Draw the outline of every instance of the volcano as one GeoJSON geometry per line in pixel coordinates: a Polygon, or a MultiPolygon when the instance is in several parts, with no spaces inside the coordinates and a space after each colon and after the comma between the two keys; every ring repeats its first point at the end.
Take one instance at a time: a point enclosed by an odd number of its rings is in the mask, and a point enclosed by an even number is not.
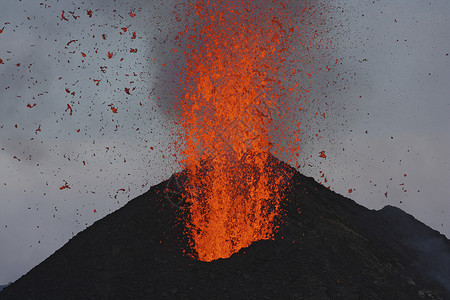
{"type": "Polygon", "coordinates": [[[450,299],[450,241],[443,236],[396,207],[387,206],[380,210],[370,210],[357,204],[352,200],[337,194],[271,156],[272,170],[292,172],[283,204],[284,213],[273,240],[259,240],[228,258],[205,262],[194,259],[190,254],[182,220],[186,213],[181,198],[176,201],[167,198],[167,189],[171,180],[187,174],[176,174],[169,180],[154,186],[148,191],[78,234],[48,258],[1,292],[0,299],[245,299],[450,299]]]}

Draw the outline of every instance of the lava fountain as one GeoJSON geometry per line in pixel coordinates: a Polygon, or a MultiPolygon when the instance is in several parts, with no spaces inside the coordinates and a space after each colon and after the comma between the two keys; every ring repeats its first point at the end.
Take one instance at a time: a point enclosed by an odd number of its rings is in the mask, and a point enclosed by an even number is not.
{"type": "Polygon", "coordinates": [[[272,238],[276,230],[276,221],[279,216],[286,176],[277,175],[269,161],[272,153],[283,151],[299,151],[299,130],[300,122],[289,116],[290,110],[285,101],[292,98],[299,99],[304,90],[289,80],[296,71],[286,61],[292,58],[291,65],[298,62],[293,59],[300,28],[293,18],[290,10],[285,5],[290,1],[244,1],[237,3],[225,1],[198,1],[189,5],[187,16],[191,21],[179,35],[187,41],[184,53],[186,61],[181,82],[179,109],[179,150],[182,155],[181,163],[189,175],[184,196],[189,208],[188,232],[198,259],[204,261],[226,258],[255,241],[272,238]],[[282,135],[273,133],[283,131],[281,127],[290,129],[293,146],[288,149],[280,149],[273,137],[282,135]]]}

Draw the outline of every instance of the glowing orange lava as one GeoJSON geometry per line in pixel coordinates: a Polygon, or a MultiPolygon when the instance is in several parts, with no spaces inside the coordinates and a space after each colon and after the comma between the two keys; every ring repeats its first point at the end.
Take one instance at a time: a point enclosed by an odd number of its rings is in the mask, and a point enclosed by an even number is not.
{"type": "MultiPolygon", "coordinates": [[[[279,110],[282,105],[282,95],[291,95],[298,85],[290,87],[285,85],[286,74],[296,74],[293,70],[282,66],[294,48],[292,36],[297,27],[290,21],[284,1],[257,2],[247,1],[232,4],[226,1],[198,1],[190,4],[194,21],[179,34],[187,39],[186,61],[182,81],[183,88],[179,105],[181,130],[180,134],[183,158],[182,162],[189,174],[185,195],[190,211],[189,230],[198,259],[205,261],[226,258],[255,241],[272,238],[276,229],[274,222],[279,215],[284,185],[281,177],[276,174],[269,163],[270,153],[274,152],[273,130],[278,126],[274,120],[284,118],[282,126],[292,129],[301,126],[299,121],[285,118],[286,113],[279,110]]],[[[300,141],[294,134],[293,142],[300,141]]],[[[292,151],[300,150],[297,145],[292,151]]],[[[288,107],[282,108],[289,111],[288,107]]]]}

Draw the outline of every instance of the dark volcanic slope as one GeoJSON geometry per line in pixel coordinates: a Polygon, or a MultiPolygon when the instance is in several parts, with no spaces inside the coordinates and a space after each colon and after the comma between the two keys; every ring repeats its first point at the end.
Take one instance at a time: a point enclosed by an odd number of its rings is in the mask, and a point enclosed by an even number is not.
{"type": "MultiPolygon", "coordinates": [[[[446,238],[397,208],[388,206],[379,211],[369,210],[325,188],[313,180],[296,172],[291,182],[292,190],[287,194],[286,216],[274,241],[259,241],[229,258],[207,263],[197,261],[182,255],[179,238],[182,230],[175,217],[179,211],[163,196],[167,182],[161,183],[115,212],[100,220],[76,236],[47,259],[0,293],[0,299],[157,299],[163,298],[178,299],[342,299],[450,299],[449,286],[443,287],[450,282],[450,242],[446,238]]],[[[283,163],[277,162],[280,169],[290,169],[283,163]]]]}

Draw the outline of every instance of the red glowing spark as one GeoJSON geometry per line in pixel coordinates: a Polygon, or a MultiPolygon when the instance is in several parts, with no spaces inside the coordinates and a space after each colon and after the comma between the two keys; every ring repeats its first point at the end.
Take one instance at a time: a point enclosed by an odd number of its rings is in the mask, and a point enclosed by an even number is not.
{"type": "Polygon", "coordinates": [[[108,57],[110,60],[113,56],[113,53],[112,52],[108,52],[108,57]]]}
{"type": "Polygon", "coordinates": [[[121,29],[125,32],[127,32],[127,27],[122,27],[121,29]]]}
{"type": "Polygon", "coordinates": [[[40,126],[36,129],[35,133],[37,134],[37,132],[41,132],[41,125],[38,125],[40,126]]]}
{"type": "Polygon", "coordinates": [[[61,19],[61,20],[65,20],[68,21],[68,19],[64,16],[65,12],[66,11],[62,10],[61,19]]]}
{"type": "Polygon", "coordinates": [[[325,151],[323,150],[319,153],[319,157],[324,158],[328,157],[325,155],[325,151]]]}
{"type": "Polygon", "coordinates": [[[130,93],[130,89],[129,88],[125,88],[125,90],[126,94],[131,95],[130,93]]]}
{"type": "Polygon", "coordinates": [[[29,104],[27,104],[28,109],[29,108],[32,108],[36,106],[38,104],[34,103],[33,105],[29,104]]]}
{"type": "Polygon", "coordinates": [[[72,43],[77,41],[79,40],[71,40],[65,45],[68,46],[72,43]]]}
{"type": "Polygon", "coordinates": [[[69,111],[68,110],[70,111],[70,116],[72,116],[73,111],[71,106],[69,105],[71,104],[67,104],[67,107],[65,111],[69,111]]]}
{"type": "Polygon", "coordinates": [[[111,106],[110,107],[113,113],[117,113],[118,111],[119,110],[112,105],[114,104],[111,104],[107,106],[111,106]]]}
{"type": "Polygon", "coordinates": [[[73,97],[75,94],[75,92],[71,92],[68,88],[65,88],[65,90],[67,93],[72,95],[73,97]]]}
{"type": "Polygon", "coordinates": [[[130,53],[137,53],[138,50],[136,49],[131,48],[130,51],[130,53]]]}
{"type": "MultiPolygon", "coordinates": [[[[114,198],[117,199],[117,195],[120,191],[125,192],[125,190],[126,189],[122,188],[116,191],[116,196],[115,194],[114,198]]],[[[126,162],[125,159],[124,162],[126,162]]]]}
{"type": "Polygon", "coordinates": [[[348,193],[352,193],[353,191],[353,189],[349,189],[348,192],[348,193]]]}
{"type": "Polygon", "coordinates": [[[106,39],[106,34],[102,34],[102,37],[105,41],[106,39]]]}
{"type": "Polygon", "coordinates": [[[91,18],[93,13],[92,10],[88,10],[87,13],[87,14],[89,17],[90,18],[91,18]]]}
{"type": "Polygon", "coordinates": [[[136,15],[137,14],[131,12],[129,13],[130,17],[134,18],[136,15]]]}
{"type": "Polygon", "coordinates": [[[0,64],[4,64],[2,59],[0,57],[0,64]]]}
{"type": "Polygon", "coordinates": [[[62,190],[67,189],[71,189],[69,185],[66,183],[64,183],[66,184],[62,186],[58,189],[62,190]]]}
{"type": "Polygon", "coordinates": [[[81,52],[82,56],[85,57],[86,57],[86,54],[83,52],[81,52]]]}
{"type": "Polygon", "coordinates": [[[132,35],[131,39],[136,39],[136,32],[133,32],[132,35]]]}

